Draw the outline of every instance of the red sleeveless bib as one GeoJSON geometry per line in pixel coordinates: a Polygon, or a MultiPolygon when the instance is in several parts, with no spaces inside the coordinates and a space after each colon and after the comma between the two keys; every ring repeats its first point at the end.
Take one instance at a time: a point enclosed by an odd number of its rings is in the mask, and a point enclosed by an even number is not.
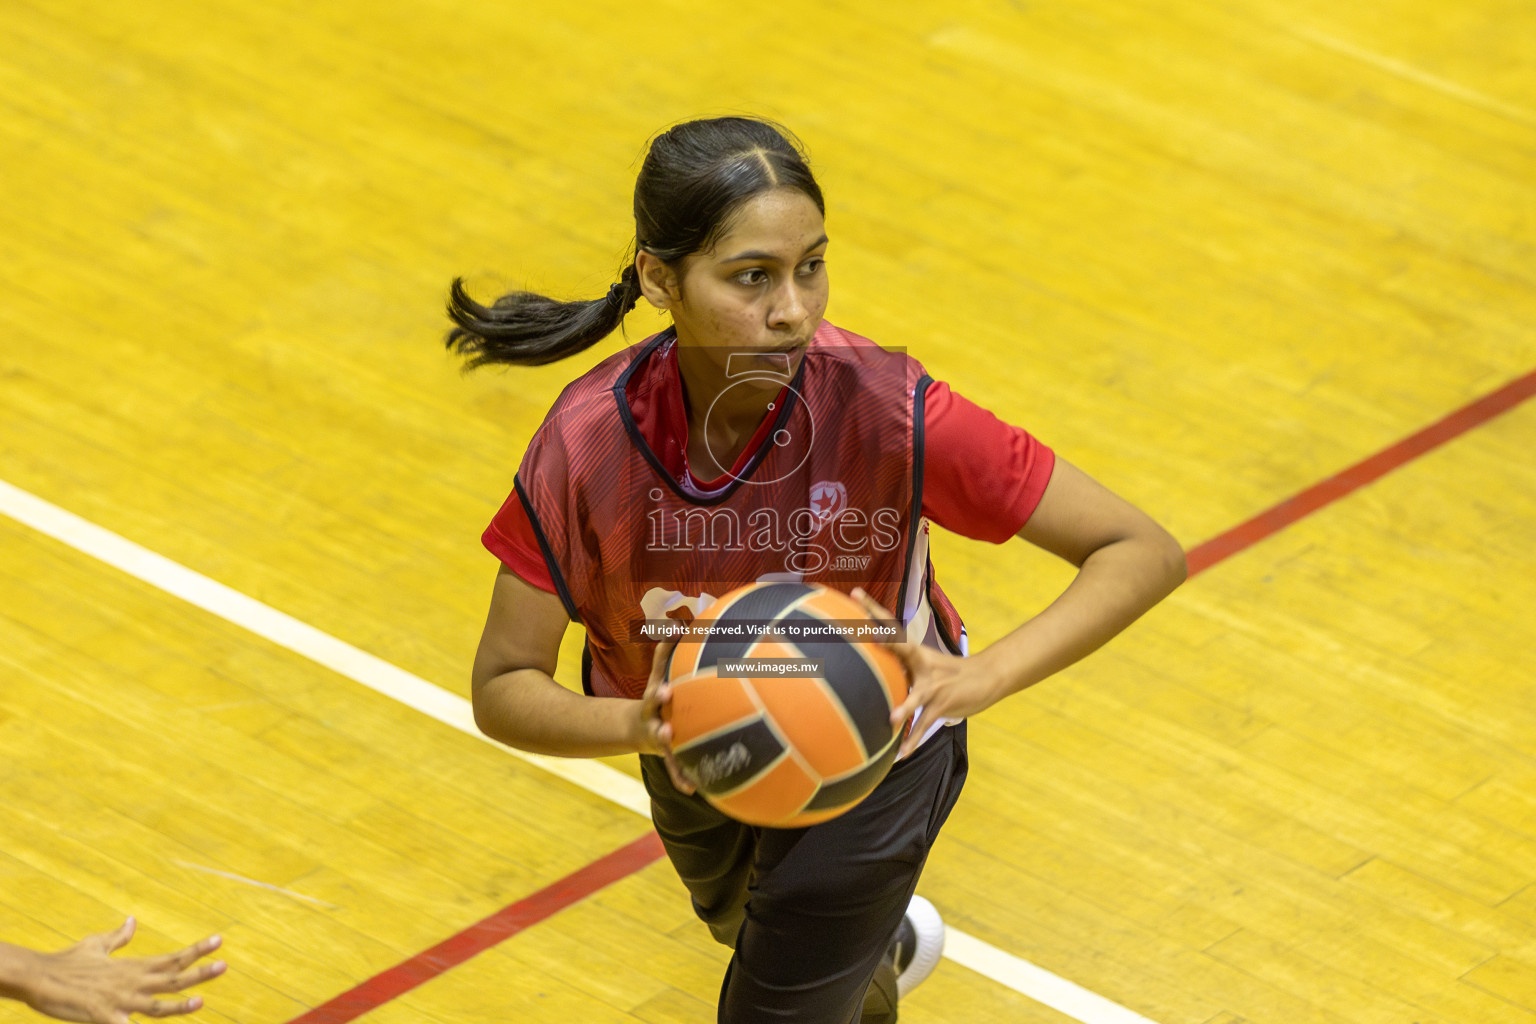
{"type": "Polygon", "coordinates": [[[933,578],[928,556],[927,521],[921,517],[922,396],[931,380],[918,362],[823,321],[792,378],[760,356],[731,357],[731,386],[789,387],[767,415],[774,420],[766,438],[722,490],[702,498],[671,478],[636,428],[625,395],[625,384],[643,361],[676,338],[666,331],[605,360],[566,388],[531,441],[515,484],[567,612],[587,629],[587,690],[595,695],[640,697],[648,680],[653,644],[639,630],[645,620],[688,615],[732,589],[764,578],[821,583],[847,592],[859,585],[908,624],[908,636],[965,654],[965,628],[933,578]]]}

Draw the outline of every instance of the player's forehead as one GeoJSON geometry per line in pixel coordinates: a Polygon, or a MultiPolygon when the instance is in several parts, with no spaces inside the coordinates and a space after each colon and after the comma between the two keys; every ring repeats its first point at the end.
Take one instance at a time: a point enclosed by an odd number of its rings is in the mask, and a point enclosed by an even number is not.
{"type": "Polygon", "coordinates": [[[797,189],[781,188],[757,194],[744,202],[733,214],[708,254],[713,262],[734,262],[768,258],[794,263],[826,243],[824,218],[811,198],[797,189]]]}

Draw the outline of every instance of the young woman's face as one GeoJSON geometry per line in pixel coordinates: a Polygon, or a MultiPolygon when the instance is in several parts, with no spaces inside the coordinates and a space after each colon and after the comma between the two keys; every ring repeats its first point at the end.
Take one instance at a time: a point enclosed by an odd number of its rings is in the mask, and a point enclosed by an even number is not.
{"type": "Polygon", "coordinates": [[[825,263],[826,237],[823,217],[812,200],[798,189],[782,188],[757,195],[742,205],[712,249],[689,257],[681,272],[677,294],[670,307],[680,344],[708,348],[714,362],[745,351],[783,367],[786,355],[793,366],[821,322],[828,300],[828,281],[825,263]]]}

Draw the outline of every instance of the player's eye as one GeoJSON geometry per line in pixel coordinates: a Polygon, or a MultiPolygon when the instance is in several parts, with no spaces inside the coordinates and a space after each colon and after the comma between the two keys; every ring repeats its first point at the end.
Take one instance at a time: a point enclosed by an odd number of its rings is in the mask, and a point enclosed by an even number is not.
{"type": "Polygon", "coordinates": [[[760,268],[753,268],[734,275],[734,279],[737,283],[748,286],[756,286],[767,282],[768,276],[766,272],[760,268]]]}
{"type": "Polygon", "coordinates": [[[825,258],[820,256],[815,256],[805,261],[800,268],[802,275],[809,276],[813,275],[821,271],[825,266],[825,258]]]}

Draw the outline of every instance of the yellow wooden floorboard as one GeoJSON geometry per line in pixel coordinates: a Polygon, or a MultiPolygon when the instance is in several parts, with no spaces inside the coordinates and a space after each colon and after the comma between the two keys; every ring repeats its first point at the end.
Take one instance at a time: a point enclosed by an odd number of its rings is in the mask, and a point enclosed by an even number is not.
{"type": "Polygon", "coordinates": [[[983,875],[978,862],[985,854],[972,848],[945,858],[944,878],[956,872],[984,879],[958,894],[931,880],[934,896],[948,896],[944,906],[966,905],[1001,887],[1013,893],[1030,912],[1019,937],[1029,942],[1038,928],[1049,928],[1065,906],[1073,917],[1094,922],[1088,930],[1107,964],[1143,963],[1146,951],[1171,942],[1200,952],[1232,935],[1239,927],[1270,928],[1283,921],[1286,939],[1308,948],[1331,947],[1330,963],[1366,960],[1368,976],[1385,977],[1395,972],[1412,979],[1430,969],[1454,977],[1489,958],[1492,949],[1404,913],[1385,900],[1316,897],[1319,880],[1277,856],[1265,857],[1236,837],[1203,827],[1164,808],[1163,832],[1131,837],[1138,829],[1133,819],[1053,844],[1049,827],[1040,827],[1043,837],[994,825],[994,845],[1028,853],[1014,871],[983,875]],[[1102,857],[1132,863],[1139,873],[1134,882],[1116,878],[1095,861],[1102,857]],[[1204,851],[1198,874],[1180,863],[1172,852],[1181,847],[1204,851]],[[1120,849],[1117,834],[1126,834],[1120,849]]]}
{"type": "MultiPolygon", "coordinates": [[[[443,797],[412,809],[439,829],[475,836],[480,846],[492,849],[511,826],[551,839],[577,829],[616,846],[634,836],[634,823],[613,809],[587,801],[586,810],[565,800],[543,811],[528,802],[549,789],[549,780],[482,744],[464,742],[451,729],[422,722],[418,713],[371,695],[357,684],[315,671],[308,663],[229,628],[218,640],[233,652],[212,675],[198,670],[197,660],[217,649],[193,632],[212,617],[151,592],[152,610],[129,608],[144,600],[146,588],[45,542],[30,547],[39,557],[12,563],[50,586],[43,590],[23,584],[24,605],[12,619],[20,628],[4,656],[8,661],[29,642],[46,658],[64,644],[107,678],[93,680],[71,675],[48,679],[36,693],[35,711],[48,712],[59,698],[88,699],[108,687],[127,698],[99,711],[82,708],[78,717],[204,734],[224,752],[242,755],[251,765],[240,772],[278,794],[296,792],[318,771],[328,777],[324,815],[340,822],[408,790],[425,776],[449,787],[443,797]],[[117,622],[85,632],[78,621],[78,599],[67,592],[69,583],[109,600],[98,616],[117,622]],[[199,718],[204,704],[239,717],[234,729],[211,728],[199,718]],[[250,715],[249,709],[280,699],[287,712],[275,726],[267,714],[250,715]],[[469,751],[444,758],[423,758],[434,746],[430,738],[469,751]],[[493,771],[499,785],[495,793],[471,787],[493,771]],[[402,745],[401,733],[416,734],[402,745]],[[526,788],[517,778],[535,780],[526,788]],[[345,733],[333,726],[345,720],[345,733]]],[[[534,852],[528,867],[556,868],[546,853],[534,852]]],[[[566,870],[581,863],[566,859],[566,870]]]]}
{"type": "Polygon", "coordinates": [[[1523,959],[1501,955],[1470,972],[1463,979],[1470,986],[1519,1007],[1536,1006],[1536,959],[1523,959]]]}
{"type": "MultiPolygon", "coordinates": [[[[1156,1021],[1204,1021],[1224,1006],[1238,1007],[1254,1019],[1334,1023],[1345,1019],[1332,1004],[1293,992],[1207,957],[1203,948],[1216,942],[1215,931],[1200,940],[1204,945],[1191,949],[1187,930],[1174,939],[1164,938],[1141,926],[1090,908],[1078,890],[1069,892],[1021,879],[987,865],[984,857],[962,857],[952,862],[963,867],[964,883],[958,886],[949,871],[935,864],[935,876],[925,884],[956,926],[1057,973],[1156,1021]],[[1001,891],[1006,891],[1013,908],[981,909],[1001,891]]],[[[1219,928],[1223,938],[1233,932],[1219,928]]]]}
{"type": "MultiPolygon", "coordinates": [[[[1325,959],[1314,959],[1290,944],[1273,941],[1243,930],[1206,951],[1206,955],[1238,970],[1292,991],[1301,991],[1335,1006],[1349,1005],[1350,1019],[1365,1022],[1421,1021],[1425,1024],[1448,1024],[1452,1020],[1428,1013],[1387,990],[1359,980],[1357,975],[1334,969],[1325,959]]],[[[1506,1014],[1485,1018],[1491,1021],[1505,1019],[1506,1014]]]]}
{"type": "MultiPolygon", "coordinates": [[[[59,934],[43,938],[37,932],[13,935],[15,941],[29,942],[36,948],[59,949],[89,934],[111,929],[130,913],[140,918],[143,941],[129,948],[140,955],[174,950],[216,931],[225,939],[222,955],[238,964],[220,987],[222,1007],[245,1006],[259,1010],[261,1016],[290,1016],[302,1010],[304,995],[327,993],[347,984],[348,971],[390,956],[373,938],[313,916],[305,920],[306,941],[294,945],[291,921],[299,902],[258,892],[238,883],[217,885],[196,871],[165,871],[162,864],[136,866],[101,852],[101,841],[83,842],[57,832],[58,815],[36,822],[14,812],[6,817],[11,846],[29,870],[20,874],[16,891],[45,897],[30,910],[59,934]],[[321,962],[306,945],[316,940],[335,953],[321,962]],[[172,933],[174,940],[156,937],[172,933]]],[[[113,849],[135,850],[140,834],[127,823],[107,819],[113,849]]]]}
{"type": "Polygon", "coordinates": [[[697,1021],[706,1021],[714,1011],[713,1002],[699,999],[673,989],[669,989],[634,1009],[633,1016],[646,1024],[692,1024],[697,1021]]]}
{"type": "Polygon", "coordinates": [[[255,637],[234,637],[260,656],[225,665],[234,678],[220,678],[173,649],[213,650],[238,632],[12,525],[5,528],[8,602],[0,626],[6,719],[0,723],[9,769],[3,778],[7,845],[31,916],[72,939],[109,926],[113,916],[131,913],[185,933],[182,944],[210,931],[222,931],[239,972],[220,982],[235,1005],[264,1019],[289,1017],[398,962],[636,836],[641,825],[627,812],[568,792],[548,817],[536,809],[551,798],[547,780],[510,805],[524,767],[491,748],[399,709],[387,742],[368,746],[354,728],[369,718],[356,712],[384,699],[293,658],[273,657],[255,637]],[[288,719],[274,726],[265,715],[226,724],[198,717],[203,702],[228,710],[243,669],[264,672],[268,700],[290,689],[288,719]],[[467,789],[455,772],[482,761],[478,782],[500,781],[494,794],[467,789]],[[305,716],[305,688],[326,691],[319,720],[305,716]],[[457,750],[450,770],[432,771],[444,746],[457,750]],[[292,742],[297,721],[308,723],[307,744],[292,742]],[[39,879],[70,896],[65,900],[38,885],[39,879]],[[509,859],[505,846],[515,840],[524,850],[509,859]],[[544,816],[563,826],[546,833],[544,816]]]}
{"type": "MultiPolygon", "coordinates": [[[[1273,597],[1261,609],[1274,623],[1254,622],[1231,617],[1234,625],[1270,638],[1268,646],[1250,645],[1246,659],[1202,658],[1199,664],[1214,670],[1226,665],[1251,665],[1255,656],[1272,662],[1271,671],[1259,671],[1254,678],[1266,680],[1269,690],[1288,689],[1308,699],[1294,700],[1287,713],[1304,715],[1316,740],[1338,745],[1335,755],[1317,749],[1299,750],[1273,763],[1283,774],[1244,764],[1247,755],[1272,751],[1266,739],[1285,735],[1286,729],[1272,725],[1254,735],[1231,733],[1216,736],[1232,748],[1225,756],[1209,736],[1192,743],[1200,734],[1171,728],[1162,715],[1138,717],[1135,730],[1122,727],[1135,716],[1117,701],[1105,703],[1108,692],[1134,706],[1135,686],[1105,678],[1101,688],[1092,684],[1116,671],[1135,671],[1136,642],[1128,641],[1120,650],[1127,658],[1105,657],[1025,701],[1068,711],[1090,723],[1103,722],[1099,732],[1074,743],[1069,720],[1042,721],[1023,733],[1033,741],[1027,759],[1038,762],[1041,743],[1056,755],[1051,770],[1009,780],[1020,800],[1011,817],[1029,821],[1032,806],[1050,807],[1057,801],[1033,799],[1044,780],[1060,790],[1064,766],[1076,760],[1084,773],[1097,769],[1098,775],[1085,774],[1068,823],[1090,819],[1081,805],[1109,801],[1126,804],[1117,822],[1078,841],[1081,850],[1113,853],[1117,834],[1131,829],[1122,842],[1145,858],[1145,844],[1157,850],[1157,836],[1137,835],[1136,802],[1159,801],[1187,810],[1170,820],[1167,808],[1155,817],[1184,840],[1204,850],[1208,865],[1230,878],[1234,868],[1249,879],[1244,887],[1270,885],[1286,877],[1278,861],[1256,873],[1242,863],[1255,864],[1252,851],[1235,859],[1217,843],[1202,840],[1197,832],[1186,834],[1190,817],[1238,814],[1237,823],[1266,806],[1271,814],[1300,813],[1326,833],[1353,837],[1358,850],[1391,850],[1385,857],[1411,856],[1434,876],[1464,887],[1476,887],[1481,876],[1487,901],[1496,902],[1508,894],[1508,887],[1528,885],[1526,838],[1518,829],[1525,819],[1517,814],[1507,822],[1485,812],[1511,807],[1507,802],[1457,809],[1455,786],[1437,798],[1382,777],[1393,767],[1380,743],[1360,742],[1400,728],[1401,711],[1386,708],[1411,709],[1414,693],[1425,707],[1438,710],[1467,688],[1465,679],[1445,679],[1450,693],[1435,692],[1443,678],[1407,660],[1388,660],[1395,646],[1403,643],[1410,654],[1418,651],[1423,638],[1377,631],[1364,635],[1368,643],[1353,646],[1343,639],[1356,633],[1328,633],[1316,626],[1305,633],[1308,639],[1331,636],[1337,639],[1308,653],[1302,646],[1296,671],[1272,671],[1287,662],[1274,660],[1274,653],[1298,649],[1298,643],[1278,641],[1287,631],[1282,618],[1299,612],[1320,618],[1344,605],[1334,595],[1303,578],[1304,595],[1273,597]],[[1334,706],[1334,690],[1345,683],[1363,711],[1379,707],[1378,717],[1359,713],[1343,716],[1343,729],[1334,725],[1345,705],[1334,706]],[[1198,773],[1181,787],[1165,766],[1183,759],[1198,773]],[[1119,751],[1123,744],[1157,754],[1151,763],[1129,761],[1119,751]],[[1220,788],[1195,794],[1189,789],[1199,777],[1210,777],[1220,788]],[[1401,825],[1381,812],[1398,805],[1407,813],[1401,825]],[[1160,722],[1169,742],[1147,746],[1158,733],[1147,728],[1160,722]],[[1240,785],[1246,773],[1267,784],[1262,790],[1240,785]],[[1373,823],[1362,831],[1350,819],[1364,812],[1373,823]],[[1244,801],[1260,801],[1258,807],[1244,808],[1244,801]],[[1080,676],[1095,677],[1078,684],[1080,676]],[[1322,708],[1307,712],[1314,702],[1322,708]]],[[[1401,493],[1364,501],[1333,513],[1335,517],[1372,519],[1375,503],[1397,510],[1398,527],[1384,541],[1398,549],[1395,556],[1350,559],[1350,566],[1388,564],[1426,574],[1425,580],[1398,581],[1408,593],[1434,594],[1444,558],[1430,554],[1442,548],[1405,548],[1404,540],[1430,536],[1452,524],[1439,522],[1443,507],[1419,495],[1468,493],[1457,478],[1485,472],[1480,462],[1506,459],[1504,439],[1529,435],[1530,414],[1523,410],[1378,486],[1401,493]]],[[[1396,947],[1442,974],[1442,984],[1480,963],[1492,948],[1509,942],[1524,943],[1518,923],[1510,919],[1495,939],[1482,929],[1481,940],[1467,943],[1439,925],[1429,926],[1404,917],[1405,913],[1443,922],[1443,914],[1426,914],[1411,902],[1399,909],[1387,905],[1352,908],[1347,900],[1339,901],[1343,917],[1328,925],[1325,916],[1314,923],[1323,930],[1304,942],[1310,947],[1335,931],[1347,935],[1365,927],[1377,929],[1375,943],[1396,947]]],[[[1522,673],[1508,671],[1483,698],[1504,710],[1504,721],[1496,728],[1463,712],[1456,716],[1457,728],[1437,727],[1437,743],[1404,746],[1421,758],[1437,746],[1450,771],[1462,770],[1462,762],[1481,763],[1483,770],[1505,764],[1530,731],[1527,703],[1519,699],[1530,683],[1522,673]]],[[[1521,636],[1516,620],[1499,621],[1529,606],[1529,548],[1509,564],[1499,564],[1501,603],[1475,618],[1463,611],[1461,621],[1440,619],[1461,647],[1497,644],[1502,636],[1521,636]]],[[[1452,984],[1447,991],[1418,991],[1419,1005],[1435,1008],[1451,1019],[1475,1019],[1509,1012],[1452,984]]],[[[1288,916],[1283,908],[1307,906],[1304,888],[1262,908],[1250,898],[1241,901],[1251,909],[1239,911],[1229,899],[1222,902],[1225,911],[1257,928],[1288,916]]],[[[1331,966],[1355,960],[1359,975],[1370,977],[1386,971],[1393,958],[1366,948],[1351,951],[1335,944],[1323,961],[1331,966]]],[[[1295,528],[1288,542],[1317,561],[1328,550],[1306,533],[1326,528],[1323,519],[1295,528]]],[[[1219,572],[1243,574],[1245,587],[1262,588],[1267,559],[1258,551],[1246,563],[1219,572]]],[[[1148,695],[1142,703],[1155,713],[1161,703],[1155,693],[1166,685],[1166,671],[1157,666],[1141,676],[1148,695]]],[[[989,816],[986,832],[1006,848],[1042,852],[1036,841],[1009,841],[998,833],[1001,811],[989,816]]],[[[1521,499],[1513,495],[1514,507],[1489,502],[1480,509],[1494,527],[1506,515],[1518,516],[1521,499]]],[[[1404,765],[1396,774],[1432,779],[1428,762],[1404,765]]],[[[1479,526],[1469,527],[1465,510],[1455,528],[1460,535],[1484,537],[1479,526]]],[[[1278,569],[1303,567],[1285,550],[1270,555],[1284,559],[1278,569]]],[[[1210,670],[1202,687],[1226,682],[1222,675],[1210,670]]],[[[968,807],[986,799],[973,786],[968,807]]],[[[1347,577],[1329,576],[1327,583],[1337,588],[1347,577]]],[[[976,725],[978,737],[989,731],[990,721],[976,725]]],[[[1072,862],[1062,873],[1070,877],[1081,869],[1072,862]]],[[[1309,915],[1326,909],[1325,904],[1313,904],[1309,915]]],[[[1451,551],[1454,543],[1449,536],[1439,539],[1451,551]]],[[[1402,984],[1398,990],[1413,993],[1414,985],[1402,984]]],[[[993,716],[1001,724],[1012,716],[993,716]]],[[[1188,675],[1199,681],[1199,668],[1188,675]]],[[[1348,866],[1348,856],[1337,865],[1348,866]]]]}
{"type": "MultiPolygon", "coordinates": [[[[961,1020],[984,1022],[1031,1024],[1069,1024],[1074,1018],[1014,992],[999,989],[972,972],[945,961],[923,985],[900,1003],[900,1019],[906,1024],[927,1024],[931,1022],[961,1020]]],[[[708,1020],[706,1015],[693,1020],[708,1020]]]]}
{"type": "MultiPolygon", "coordinates": [[[[1523,410],[1382,483],[1372,496],[1295,529],[1263,551],[1212,574],[1242,575],[1242,589],[1260,590],[1266,582],[1288,580],[1294,594],[1277,594],[1261,606],[1259,619],[1229,616],[1232,625],[1269,639],[1246,646],[1244,658],[1202,657],[1199,664],[1213,669],[1240,665],[1280,701],[1294,691],[1286,717],[1306,721],[1311,745],[1276,746],[1276,740],[1294,734],[1295,725],[1269,727],[1252,738],[1230,737],[1235,750],[1200,767],[1203,776],[1218,768],[1220,789],[1192,800],[1186,786],[1182,806],[1201,806],[1200,800],[1256,800],[1274,812],[1300,814],[1315,827],[1352,840],[1361,850],[1381,850],[1385,859],[1411,859],[1428,877],[1467,891],[1478,891],[1489,905],[1528,885],[1530,854],[1520,802],[1459,806],[1455,785],[1437,797],[1403,783],[1434,778],[1428,756],[1439,756],[1453,773],[1467,760],[1487,771],[1519,762],[1517,751],[1529,748],[1528,675],[1508,670],[1481,695],[1490,707],[1487,717],[1456,711],[1455,699],[1473,690],[1469,680],[1428,670],[1416,661],[1424,636],[1382,629],[1333,631],[1313,624],[1301,636],[1315,649],[1285,639],[1291,617],[1300,615],[1303,622],[1326,622],[1330,612],[1349,610],[1344,601],[1364,566],[1392,565],[1398,578],[1385,603],[1407,618],[1414,610],[1402,594],[1425,594],[1421,607],[1435,609],[1440,632],[1434,642],[1466,648],[1501,644],[1521,635],[1519,608],[1530,608],[1530,549],[1497,556],[1499,603],[1480,608],[1475,587],[1437,588],[1456,537],[1482,538],[1487,535],[1473,516],[1482,515],[1496,532],[1509,515],[1518,516],[1523,497],[1511,491],[1509,502],[1480,503],[1472,517],[1464,507],[1455,523],[1442,519],[1444,507],[1429,496],[1471,493],[1459,480],[1488,471],[1481,463],[1508,465],[1505,438],[1529,436],[1530,413],[1523,410]],[[1400,709],[1411,709],[1415,694],[1425,710],[1452,710],[1456,727],[1434,728],[1435,742],[1398,745],[1413,761],[1396,768],[1390,759],[1391,750],[1375,740],[1400,728],[1400,709]],[[1377,557],[1338,555],[1338,548],[1317,543],[1316,535],[1352,518],[1371,521],[1376,507],[1396,509],[1396,529],[1353,530],[1357,547],[1367,536],[1395,550],[1377,557]],[[1323,564],[1346,557],[1352,575],[1308,573],[1306,560],[1323,564]],[[1364,713],[1340,714],[1346,707],[1332,705],[1341,684],[1364,713]],[[1299,655],[1294,671],[1273,656],[1288,649],[1299,655]],[[1241,762],[1253,753],[1270,761],[1271,768],[1241,762]],[[1269,783],[1263,790],[1248,788],[1244,775],[1269,783]],[[1494,708],[1503,709],[1503,722],[1493,725],[1494,708]],[[1382,812],[1401,809],[1400,822],[1382,812]],[[1264,563],[1279,559],[1273,570],[1264,563]]],[[[1120,728],[1128,716],[1123,708],[1092,712],[1104,693],[1087,682],[1076,686],[1076,676],[1101,677],[1116,668],[1113,656],[1077,671],[1072,683],[1041,691],[1030,698],[1052,707],[1083,705],[1077,713],[1106,724],[1092,748],[1080,743],[1082,764],[1110,770],[1102,791],[1126,792],[1145,799],[1177,800],[1181,789],[1159,781],[1156,764],[1127,771],[1114,764],[1118,743],[1145,747],[1157,718],[1141,718],[1137,729],[1120,728]]],[[[1478,944],[1466,945],[1460,953],[1452,935],[1426,947],[1434,932],[1392,915],[1424,913],[1410,904],[1395,911],[1383,906],[1356,913],[1356,921],[1387,925],[1386,938],[1454,978],[1478,961],[1478,944]]],[[[1440,996],[1432,992],[1419,995],[1420,1005],[1438,1008],[1453,1019],[1477,1019],[1498,1007],[1446,1011],[1466,994],[1440,996]]],[[[1167,746],[1152,746],[1163,762],[1197,754],[1202,747],[1174,731],[1167,746]]],[[[1525,941],[1512,919],[1492,945],[1525,941]]],[[[1226,683],[1226,670],[1206,672],[1203,687],[1226,683]]],[[[1144,676],[1151,692],[1165,684],[1156,671],[1144,676]]],[[[1110,690],[1128,699],[1134,688],[1108,682],[1110,690]]],[[[1071,756],[1071,739],[1059,735],[1057,747],[1071,756]]],[[[1284,875],[1273,865],[1260,875],[1272,881],[1284,875]]],[[[1335,926],[1358,932],[1360,924],[1344,920],[1335,926]]],[[[1059,760],[1043,778],[1056,779],[1062,766],[1059,760]]],[[[1013,788],[1035,789],[1027,779],[1015,779],[1013,788]]],[[[1042,722],[1035,737],[1051,734],[1051,724],[1042,722]]],[[[1372,600],[1364,592],[1353,595],[1355,603],[1372,600]]],[[[1298,901],[1293,895],[1267,913],[1298,901]]],[[[1371,958],[1378,972],[1390,961],[1371,958]]],[[[1336,950],[1329,964],[1343,960],[1336,950]]],[[[1445,915],[1423,914],[1432,921],[1445,915]]],[[[1233,696],[1251,696],[1238,688],[1233,696]]],[[[1121,650],[1135,651],[1134,641],[1121,650]]],[[[1198,668],[1189,678],[1201,680],[1198,668]]]]}

